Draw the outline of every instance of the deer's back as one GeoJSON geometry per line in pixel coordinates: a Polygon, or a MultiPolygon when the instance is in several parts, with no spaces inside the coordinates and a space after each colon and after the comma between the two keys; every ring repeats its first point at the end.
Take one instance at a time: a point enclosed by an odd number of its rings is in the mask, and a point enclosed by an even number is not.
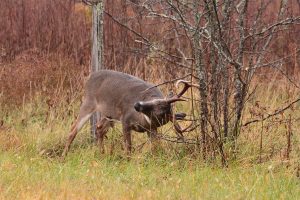
{"type": "Polygon", "coordinates": [[[136,77],[124,73],[108,70],[101,70],[92,74],[86,84],[86,92],[85,96],[91,101],[96,102],[99,111],[103,114],[107,116],[115,119],[119,119],[123,115],[131,112],[135,112],[133,106],[135,102],[160,98],[164,98],[162,92],[156,88],[148,89],[153,86],[153,85],[142,80],[136,77]]]}

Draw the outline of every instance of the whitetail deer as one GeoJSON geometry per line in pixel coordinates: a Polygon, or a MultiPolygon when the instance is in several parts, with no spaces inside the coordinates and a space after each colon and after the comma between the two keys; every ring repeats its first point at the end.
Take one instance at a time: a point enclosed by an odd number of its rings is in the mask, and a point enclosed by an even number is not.
{"type": "MultiPolygon", "coordinates": [[[[65,157],[77,133],[94,112],[100,112],[101,119],[97,124],[96,137],[101,150],[103,147],[103,139],[109,128],[113,126],[114,120],[120,121],[122,124],[125,146],[127,153],[131,152],[131,131],[146,132],[150,138],[156,138],[157,128],[165,124],[169,121],[173,121],[175,126],[175,115],[172,114],[171,104],[177,101],[184,101],[180,97],[184,94],[191,85],[185,81],[180,81],[185,84],[180,94],[165,98],[162,93],[157,87],[138,78],[124,73],[108,70],[102,70],[92,74],[88,80],[85,87],[85,93],[84,97],[77,120],[73,125],[70,133],[62,156],[65,157]]],[[[185,116],[185,115],[181,113],[176,117],[181,118],[185,116]]],[[[181,135],[178,124],[177,123],[176,128],[181,135]]]]}

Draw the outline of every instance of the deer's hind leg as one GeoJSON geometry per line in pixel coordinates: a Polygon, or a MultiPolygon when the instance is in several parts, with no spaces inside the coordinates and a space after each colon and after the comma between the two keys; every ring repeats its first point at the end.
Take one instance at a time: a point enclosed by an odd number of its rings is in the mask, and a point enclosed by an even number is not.
{"type": "Polygon", "coordinates": [[[68,137],[67,142],[64,149],[62,156],[64,158],[67,154],[73,141],[75,138],[78,132],[83,126],[86,122],[91,116],[95,110],[95,105],[88,101],[84,101],[80,108],[80,111],[77,119],[73,124],[71,128],[71,130],[68,137]]]}
{"type": "Polygon", "coordinates": [[[96,136],[97,142],[99,146],[100,152],[103,153],[104,153],[104,146],[103,141],[105,136],[109,129],[109,128],[113,127],[114,123],[109,119],[105,118],[102,118],[97,124],[96,132],[96,136]]]}

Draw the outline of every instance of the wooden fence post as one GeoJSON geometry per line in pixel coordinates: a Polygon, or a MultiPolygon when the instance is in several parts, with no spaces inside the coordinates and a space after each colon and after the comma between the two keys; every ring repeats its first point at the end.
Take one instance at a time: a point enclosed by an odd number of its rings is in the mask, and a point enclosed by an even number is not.
{"type": "MultiPolygon", "coordinates": [[[[91,51],[92,56],[91,61],[91,73],[98,71],[103,68],[103,49],[104,51],[103,44],[103,33],[104,35],[103,29],[103,25],[104,19],[103,15],[104,7],[104,0],[99,0],[92,5],[92,53],[91,51]]],[[[97,122],[100,118],[100,113],[97,113],[93,114],[90,120],[91,130],[91,134],[92,138],[95,138],[96,128],[96,124],[97,122]]]]}

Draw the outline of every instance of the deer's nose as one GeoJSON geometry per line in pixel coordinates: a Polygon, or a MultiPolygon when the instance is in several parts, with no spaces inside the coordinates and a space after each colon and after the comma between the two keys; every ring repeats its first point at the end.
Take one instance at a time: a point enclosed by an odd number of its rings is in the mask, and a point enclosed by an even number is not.
{"type": "Polygon", "coordinates": [[[140,112],[141,108],[141,104],[142,103],[138,102],[134,104],[134,107],[137,112],[140,112]]]}

